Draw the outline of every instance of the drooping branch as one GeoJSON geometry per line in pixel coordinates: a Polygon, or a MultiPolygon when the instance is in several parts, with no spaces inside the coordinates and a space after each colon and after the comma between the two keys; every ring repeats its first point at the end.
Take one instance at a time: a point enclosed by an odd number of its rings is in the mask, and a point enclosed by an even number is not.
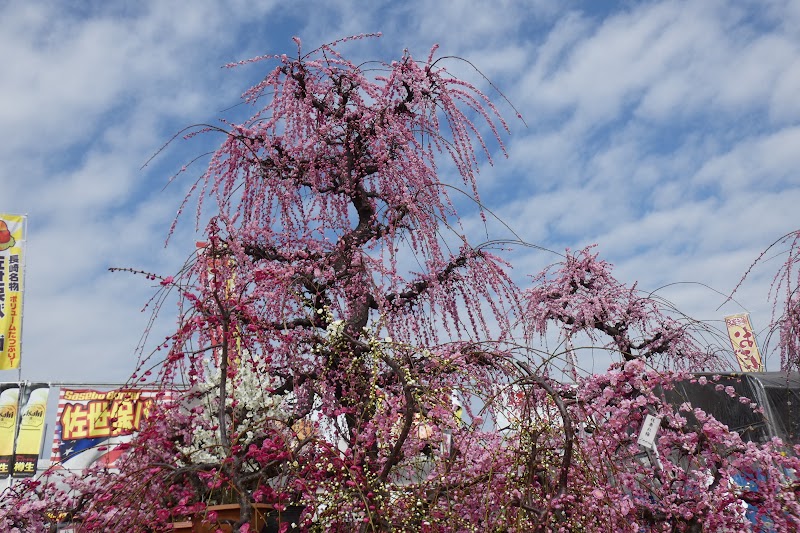
{"type": "Polygon", "coordinates": [[[535,373],[524,363],[518,361],[517,366],[523,371],[525,375],[518,383],[523,386],[527,384],[537,386],[543,389],[552,399],[556,405],[562,418],[564,437],[564,446],[560,470],[558,488],[558,495],[562,495],[566,494],[569,481],[575,435],[572,423],[572,418],[563,399],[558,391],[544,378],[535,373]]]}
{"type": "Polygon", "coordinates": [[[611,338],[611,345],[627,362],[638,358],[651,359],[660,355],[669,355],[678,366],[706,366],[713,363],[713,356],[698,346],[685,326],[665,314],[659,302],[650,296],[639,296],[636,286],[628,287],[613,278],[610,264],[600,260],[587,248],[576,254],[569,254],[554,276],[550,275],[551,267],[534,277],[536,285],[525,292],[529,319],[534,330],[544,334],[549,322],[556,322],[567,340],[579,333],[584,333],[594,340],[599,332],[611,338]]]}
{"type": "MultiPolygon", "coordinates": [[[[434,282],[438,284],[446,283],[457,270],[465,266],[468,260],[474,257],[480,257],[480,251],[475,251],[471,257],[464,254],[463,253],[453,259],[441,270],[432,276],[425,279],[420,279],[409,284],[407,288],[403,291],[386,294],[383,298],[388,304],[396,309],[415,305],[419,298],[431,287],[434,282]]],[[[374,309],[379,309],[378,302],[373,300],[371,303],[374,309]]]]}

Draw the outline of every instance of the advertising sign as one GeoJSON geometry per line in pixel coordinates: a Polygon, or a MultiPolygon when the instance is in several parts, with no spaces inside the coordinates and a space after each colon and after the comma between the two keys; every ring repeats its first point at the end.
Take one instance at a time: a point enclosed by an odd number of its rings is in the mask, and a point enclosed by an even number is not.
{"type": "Polygon", "coordinates": [[[20,351],[21,331],[24,251],[26,216],[0,214],[0,370],[20,368],[20,351]]]}
{"type": "Polygon", "coordinates": [[[4,384],[0,384],[0,478],[7,478],[12,470],[14,446],[17,425],[19,396],[20,392],[19,384],[15,383],[8,383],[4,384]]]}
{"type": "Polygon", "coordinates": [[[741,369],[744,372],[763,372],[764,368],[750,321],[749,314],[743,313],[724,317],[731,344],[741,369]]]}
{"type": "Polygon", "coordinates": [[[67,469],[82,470],[96,463],[113,469],[123,449],[120,445],[129,442],[148,415],[159,391],[127,390],[104,391],[81,389],[61,389],[59,400],[51,462],[67,469]]]}
{"type": "Polygon", "coordinates": [[[19,425],[14,453],[14,463],[12,477],[30,477],[36,475],[37,463],[41,448],[45,425],[45,419],[49,390],[48,385],[29,385],[25,387],[27,393],[24,404],[19,413],[19,425]]]}

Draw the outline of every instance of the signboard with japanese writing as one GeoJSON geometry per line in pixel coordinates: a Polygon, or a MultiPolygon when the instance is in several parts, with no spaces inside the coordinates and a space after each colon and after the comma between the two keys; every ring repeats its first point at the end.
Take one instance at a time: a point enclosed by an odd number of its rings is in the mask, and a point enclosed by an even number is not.
{"type": "Polygon", "coordinates": [[[32,477],[36,474],[38,458],[40,454],[44,432],[46,410],[49,393],[49,386],[42,384],[25,386],[26,396],[19,413],[19,427],[17,433],[12,473],[12,477],[32,477]]]}
{"type": "Polygon", "coordinates": [[[750,321],[749,314],[743,313],[724,317],[731,344],[741,369],[744,372],[758,372],[765,371],[750,321]]]}
{"type": "Polygon", "coordinates": [[[655,450],[655,441],[662,419],[661,417],[656,417],[649,414],[646,416],[639,433],[637,443],[644,448],[655,450]]]}
{"type": "Polygon", "coordinates": [[[4,384],[0,384],[0,478],[4,478],[8,477],[12,469],[14,447],[17,425],[20,388],[18,383],[8,383],[4,384]]]}
{"type": "Polygon", "coordinates": [[[51,459],[52,464],[57,464],[66,469],[82,470],[95,463],[113,468],[123,449],[121,445],[131,440],[132,435],[140,429],[142,423],[148,415],[159,392],[138,390],[116,390],[110,391],[61,389],[59,400],[54,442],[51,459]]]}
{"type": "Polygon", "coordinates": [[[20,368],[20,352],[23,284],[23,269],[26,216],[0,214],[0,370],[20,368]]]}

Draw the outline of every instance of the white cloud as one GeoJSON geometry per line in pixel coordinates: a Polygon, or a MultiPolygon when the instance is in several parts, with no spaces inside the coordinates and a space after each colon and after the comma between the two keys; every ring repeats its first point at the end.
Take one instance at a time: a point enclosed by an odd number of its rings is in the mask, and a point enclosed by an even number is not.
{"type": "Polygon", "coordinates": [[[728,193],[741,191],[750,193],[753,189],[760,190],[772,190],[776,187],[797,183],[796,169],[800,167],[800,151],[796,150],[800,142],[800,126],[778,130],[762,136],[744,139],[724,154],[711,158],[702,166],[697,175],[696,182],[705,185],[713,184],[728,193]]]}
{"type": "MultiPolygon", "coordinates": [[[[797,2],[661,1],[628,4],[610,11],[581,12],[575,3],[504,1],[487,8],[482,2],[330,2],[326,3],[216,2],[206,0],[179,5],[157,1],[121,6],[98,2],[72,7],[60,2],[6,3],[0,9],[0,57],[5,69],[0,81],[0,124],[5,135],[0,148],[0,211],[30,213],[29,276],[25,323],[26,378],[124,379],[130,369],[130,356],[145,322],[139,311],[151,292],[146,280],[105,273],[107,266],[135,266],[171,274],[193,248],[191,207],[170,248],[162,249],[167,229],[188,185],[202,169],[194,168],[162,192],[168,176],[219,139],[175,143],[143,170],[139,168],[173,133],[190,124],[209,121],[235,103],[246,83],[264,75],[262,64],[225,71],[220,64],[268,52],[292,52],[291,35],[301,35],[307,48],[354,33],[384,31],[384,38],[345,45],[343,51],[360,59],[391,59],[407,48],[421,59],[437,41],[442,55],[464,56],[490,77],[525,117],[527,129],[469,65],[452,61],[448,66],[488,91],[510,120],[509,158],[480,173],[482,199],[524,239],[556,250],[600,242],[600,251],[618,265],[619,278],[653,288],[669,281],[699,281],[729,291],[762,248],[795,225],[793,213],[800,200],[796,178],[800,112],[800,9],[797,2]],[[96,369],[83,369],[86,358],[99,361],[96,369]]],[[[683,284],[669,293],[679,305],[713,319],[720,298],[683,284]]],[[[759,268],[741,294],[762,325],[771,263],[759,268]]],[[[517,280],[558,258],[550,254],[522,250],[513,254],[517,280]]],[[[463,225],[479,242],[485,238],[484,224],[470,216],[463,225]]],[[[489,221],[489,238],[511,235],[501,224],[489,221]]],[[[171,317],[158,326],[167,331],[171,317]]]]}

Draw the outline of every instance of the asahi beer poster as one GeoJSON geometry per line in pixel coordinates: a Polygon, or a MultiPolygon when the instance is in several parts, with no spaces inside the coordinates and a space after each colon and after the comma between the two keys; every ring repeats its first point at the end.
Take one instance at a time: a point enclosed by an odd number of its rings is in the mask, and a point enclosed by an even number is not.
{"type": "Polygon", "coordinates": [[[24,402],[20,402],[19,421],[15,446],[12,473],[12,477],[30,477],[35,475],[37,467],[38,458],[40,454],[44,432],[46,411],[49,393],[49,386],[42,384],[24,386],[26,392],[24,402]]]}
{"type": "Polygon", "coordinates": [[[0,478],[5,478],[9,476],[12,470],[14,446],[18,414],[18,407],[20,391],[19,383],[5,383],[0,385],[0,478]]]}
{"type": "Polygon", "coordinates": [[[127,390],[101,391],[86,389],[61,389],[59,399],[54,442],[51,458],[52,463],[71,470],[82,470],[96,463],[113,469],[122,451],[121,444],[129,442],[148,415],[159,391],[127,390]]]}
{"type": "Polygon", "coordinates": [[[21,353],[21,333],[22,311],[24,250],[26,217],[21,215],[0,214],[0,370],[13,369],[19,368],[21,353]]]}

